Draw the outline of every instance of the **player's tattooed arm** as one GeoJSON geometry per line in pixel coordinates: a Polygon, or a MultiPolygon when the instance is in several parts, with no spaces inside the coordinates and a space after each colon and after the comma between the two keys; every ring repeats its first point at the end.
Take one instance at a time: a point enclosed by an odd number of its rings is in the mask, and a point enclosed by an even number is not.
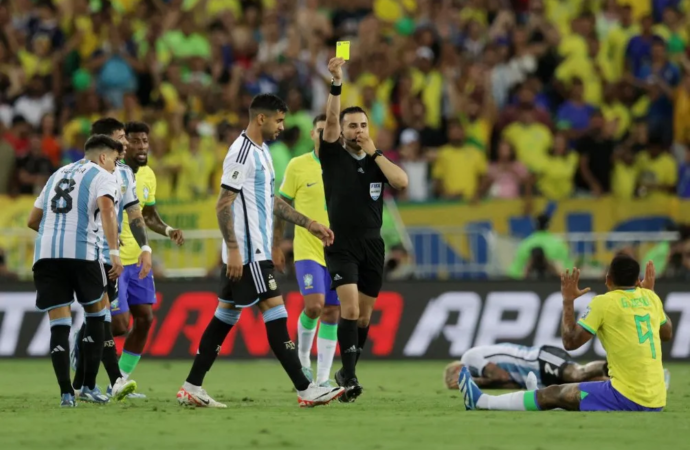
{"type": "Polygon", "coordinates": [[[221,189],[216,208],[217,217],[220,229],[228,249],[239,249],[235,233],[232,210],[232,205],[237,196],[237,193],[226,189],[221,189]]]}
{"type": "Polygon", "coordinates": [[[273,237],[273,242],[272,244],[274,248],[279,247],[283,239],[284,234],[285,230],[285,221],[277,217],[274,218],[273,237]]]}
{"type": "Polygon", "coordinates": [[[484,367],[481,377],[473,377],[473,381],[480,387],[502,389],[518,389],[521,387],[512,380],[509,373],[494,363],[487,363],[484,367]]]}
{"type": "Polygon", "coordinates": [[[275,197],[274,204],[274,214],[277,218],[294,224],[305,228],[312,222],[309,218],[298,212],[282,199],[279,197],[275,197]]]}
{"type": "Polygon", "coordinates": [[[141,211],[139,204],[134,204],[126,209],[127,214],[128,214],[130,229],[135,240],[140,247],[148,245],[148,239],[146,229],[146,224],[141,211]]]}
{"type": "Polygon", "coordinates": [[[166,230],[168,226],[162,219],[158,213],[155,205],[145,205],[143,209],[143,216],[147,227],[158,234],[166,236],[166,230]]]}

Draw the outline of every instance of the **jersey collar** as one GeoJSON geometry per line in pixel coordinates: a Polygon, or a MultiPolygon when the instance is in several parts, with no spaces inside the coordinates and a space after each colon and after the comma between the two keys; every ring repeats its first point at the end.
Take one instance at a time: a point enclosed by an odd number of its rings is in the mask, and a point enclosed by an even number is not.
{"type": "Polygon", "coordinates": [[[320,164],[320,160],[314,149],[313,151],[312,149],[312,155],[315,160],[320,164]]]}

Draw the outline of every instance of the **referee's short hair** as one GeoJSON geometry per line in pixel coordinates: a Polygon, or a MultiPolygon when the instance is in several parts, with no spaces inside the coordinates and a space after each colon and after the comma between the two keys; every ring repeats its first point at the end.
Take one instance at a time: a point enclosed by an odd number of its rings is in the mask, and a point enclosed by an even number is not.
{"type": "Polygon", "coordinates": [[[94,122],[91,126],[90,134],[95,135],[99,134],[108,136],[119,130],[125,130],[125,125],[117,119],[111,117],[107,117],[98,120],[94,122]]]}
{"type": "Polygon", "coordinates": [[[322,121],[326,121],[326,114],[320,114],[316,116],[313,121],[313,126],[315,127],[317,123],[322,121]]]}
{"type": "Polygon", "coordinates": [[[273,94],[259,94],[253,98],[249,108],[250,116],[252,118],[261,113],[266,114],[272,114],[279,112],[287,113],[288,109],[287,104],[279,97],[273,94]]]}
{"type": "Polygon", "coordinates": [[[358,106],[352,106],[342,110],[340,114],[340,122],[342,123],[346,115],[351,114],[359,113],[363,113],[367,118],[368,120],[368,115],[364,109],[358,106]]]}
{"type": "Polygon", "coordinates": [[[144,122],[133,121],[129,122],[125,126],[125,134],[136,133],[144,133],[149,136],[150,132],[150,127],[144,122]]]}
{"type": "Polygon", "coordinates": [[[113,139],[107,135],[103,134],[96,134],[89,137],[85,144],[85,153],[96,152],[96,151],[101,152],[105,150],[115,150],[119,153],[123,151],[124,147],[122,143],[113,139]]]}
{"type": "Polygon", "coordinates": [[[639,279],[640,269],[640,265],[635,259],[628,255],[619,252],[613,259],[609,267],[608,274],[611,280],[615,286],[624,287],[634,287],[639,279]]]}

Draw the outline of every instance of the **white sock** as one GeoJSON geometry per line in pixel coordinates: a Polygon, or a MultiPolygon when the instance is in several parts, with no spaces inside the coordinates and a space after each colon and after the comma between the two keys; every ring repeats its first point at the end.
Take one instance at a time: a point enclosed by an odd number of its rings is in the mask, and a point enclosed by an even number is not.
{"type": "MultiPolygon", "coordinates": [[[[312,329],[307,328],[303,325],[302,320],[298,320],[298,354],[300,362],[303,367],[311,367],[310,355],[312,348],[314,337],[316,333],[316,323],[312,329]]],[[[313,319],[315,323],[317,319],[313,319]]]]}
{"type": "Polygon", "coordinates": [[[477,400],[476,405],[478,409],[512,411],[523,411],[527,410],[525,403],[525,397],[528,395],[534,395],[534,391],[521,392],[523,391],[496,396],[484,394],[477,400]]]}
{"type": "Polygon", "coordinates": [[[317,376],[316,381],[318,385],[329,380],[334,357],[337,345],[337,341],[318,337],[317,342],[318,357],[317,364],[317,376]]]}

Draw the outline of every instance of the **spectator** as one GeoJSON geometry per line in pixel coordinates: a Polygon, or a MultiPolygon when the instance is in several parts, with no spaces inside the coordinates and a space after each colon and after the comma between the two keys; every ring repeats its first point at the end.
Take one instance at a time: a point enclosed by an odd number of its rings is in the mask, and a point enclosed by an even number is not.
{"type": "Polygon", "coordinates": [[[584,101],[584,86],[582,80],[578,78],[573,78],[570,83],[569,94],[569,99],[560,106],[557,113],[557,127],[563,130],[567,130],[568,137],[571,139],[576,139],[582,136],[586,131],[589,125],[590,117],[595,110],[594,106],[590,105],[584,101]]]}
{"type": "Polygon", "coordinates": [[[603,97],[603,102],[601,107],[601,111],[606,122],[611,122],[615,123],[615,129],[613,137],[617,142],[623,139],[630,129],[632,120],[632,116],[630,110],[624,106],[620,99],[620,86],[617,84],[609,84],[604,88],[603,97]]]}
{"type": "MultiPolygon", "coordinates": [[[[663,9],[662,18],[662,22],[653,27],[654,34],[660,36],[666,43],[666,47],[672,58],[676,58],[683,54],[688,43],[688,32],[681,13],[675,6],[668,6],[663,9]]],[[[655,5],[660,2],[656,1],[655,5]]]]}
{"type": "Polygon", "coordinates": [[[522,192],[527,202],[531,201],[532,187],[532,182],[530,174],[524,164],[518,161],[513,146],[505,140],[501,140],[498,145],[496,153],[496,161],[491,163],[488,169],[486,178],[484,180],[482,192],[488,192],[489,197],[503,199],[513,199],[519,198],[522,192]]]}
{"type": "MultiPolygon", "coordinates": [[[[298,127],[293,127],[285,130],[279,140],[271,143],[269,147],[275,172],[275,189],[277,194],[282,183],[287,166],[294,153],[300,139],[301,131],[298,127]]],[[[311,137],[311,129],[309,135],[311,137]]]]}
{"type": "Polygon", "coordinates": [[[637,182],[639,174],[639,168],[635,161],[635,156],[631,148],[626,146],[621,146],[614,152],[614,160],[611,184],[612,193],[615,198],[621,200],[629,200],[636,196],[637,182]]]}
{"type": "Polygon", "coordinates": [[[523,108],[519,113],[518,120],[505,128],[503,132],[503,138],[515,148],[518,160],[526,166],[531,171],[537,170],[541,167],[548,152],[553,143],[553,137],[550,129],[543,124],[535,121],[535,107],[523,104],[523,108]]]}
{"type": "Polygon", "coordinates": [[[690,198],[690,147],[685,147],[684,158],[682,162],[679,167],[679,174],[678,179],[679,179],[677,192],[680,197],[685,199],[690,198]]]}
{"type": "Polygon", "coordinates": [[[7,264],[5,250],[0,247],[0,281],[15,281],[19,280],[18,275],[10,270],[7,264]]]}
{"type": "Polygon", "coordinates": [[[290,157],[295,157],[312,151],[315,146],[310,136],[312,128],[313,117],[308,111],[304,109],[303,98],[299,89],[291,89],[288,94],[286,101],[290,112],[285,119],[285,130],[296,126],[299,130],[299,139],[293,148],[294,152],[290,157]]]}
{"type": "Polygon", "coordinates": [[[506,127],[519,119],[523,111],[527,110],[531,110],[535,121],[542,124],[549,129],[553,129],[553,124],[548,110],[536,104],[536,95],[534,90],[525,82],[518,88],[515,103],[508,106],[502,110],[498,119],[497,127],[497,131],[500,132],[506,127]]]}
{"type": "Polygon", "coordinates": [[[40,123],[39,130],[41,137],[41,144],[42,152],[50,161],[53,167],[56,168],[60,167],[61,159],[61,150],[60,139],[57,135],[57,128],[55,118],[53,114],[45,114],[42,118],[40,123]]]}
{"type": "Polygon", "coordinates": [[[211,46],[209,41],[203,34],[198,32],[198,28],[195,24],[193,16],[189,13],[183,14],[179,22],[179,28],[166,31],[159,39],[156,43],[156,49],[159,61],[166,63],[172,58],[184,61],[193,57],[200,57],[205,60],[209,60],[211,56],[211,46]]]}
{"type": "Polygon", "coordinates": [[[621,80],[626,66],[626,52],[630,39],[639,33],[640,29],[639,25],[635,23],[630,5],[620,5],[620,21],[617,26],[613,26],[604,39],[603,37],[602,53],[610,62],[609,68],[610,82],[617,82],[621,80]]]}
{"type": "Polygon", "coordinates": [[[583,82],[583,95],[584,101],[591,105],[597,106],[601,104],[602,98],[602,83],[604,79],[606,67],[599,58],[600,48],[598,40],[594,37],[586,38],[587,52],[583,55],[578,52],[574,52],[559,65],[555,73],[555,77],[566,86],[570,86],[574,78],[583,82]]]}
{"type": "Polygon", "coordinates": [[[429,171],[429,165],[423,153],[418,132],[413,129],[407,129],[402,132],[400,140],[401,145],[399,151],[400,159],[399,163],[408,175],[409,180],[408,187],[401,193],[399,198],[404,200],[422,202],[429,199],[430,189],[428,177],[429,171]]]}
{"type": "Polygon", "coordinates": [[[634,76],[638,76],[642,67],[651,60],[652,52],[652,46],[655,36],[652,29],[654,23],[652,16],[646,16],[641,19],[641,27],[640,32],[629,40],[626,50],[626,67],[634,76]]]}
{"type": "MultiPolygon", "coordinates": [[[[512,278],[519,279],[525,278],[528,270],[535,265],[533,250],[539,247],[545,256],[545,261],[547,265],[553,265],[557,271],[559,273],[567,268],[574,266],[569,256],[569,250],[567,244],[560,238],[551,233],[548,229],[550,221],[550,217],[545,214],[541,214],[536,219],[536,230],[518,244],[516,255],[508,271],[508,275],[512,278]]],[[[543,268],[545,264],[536,264],[543,268]]],[[[544,262],[537,258],[537,263],[544,262]]],[[[540,256],[537,251],[536,256],[540,256]]]]}
{"type": "Polygon", "coordinates": [[[645,61],[640,65],[639,69],[635,74],[636,78],[644,83],[649,84],[663,83],[672,89],[677,86],[680,80],[680,72],[678,67],[668,59],[666,48],[666,43],[660,38],[652,40],[651,55],[650,59],[645,61]]]}
{"type": "Polygon", "coordinates": [[[421,47],[417,50],[416,57],[416,65],[411,69],[412,81],[412,91],[421,98],[424,104],[426,112],[425,121],[425,125],[433,129],[437,129],[441,128],[441,104],[443,84],[443,78],[441,74],[434,66],[434,52],[428,47],[421,47]]]}
{"type": "Polygon", "coordinates": [[[38,135],[31,135],[30,140],[29,153],[24,157],[17,160],[18,191],[20,194],[35,195],[39,194],[53,171],[52,165],[49,159],[42,154],[41,139],[38,135]]]}
{"type": "Polygon", "coordinates": [[[25,94],[19,97],[15,103],[14,108],[14,112],[15,116],[20,116],[26,119],[29,124],[34,128],[38,128],[42,117],[46,114],[53,113],[55,108],[54,103],[54,99],[52,93],[46,91],[44,80],[38,77],[35,77],[30,80],[25,94]]]}
{"type": "Polygon", "coordinates": [[[444,199],[461,199],[467,201],[476,201],[481,183],[482,178],[486,172],[487,168],[486,158],[483,152],[465,144],[465,132],[458,121],[451,121],[448,125],[448,144],[440,148],[431,174],[434,181],[434,190],[438,196],[444,199]]]}
{"type": "Polygon", "coordinates": [[[548,279],[560,278],[560,273],[553,263],[548,260],[542,247],[535,247],[531,249],[529,260],[525,269],[525,274],[524,278],[529,279],[539,279],[541,280],[548,279]]]}
{"type": "Polygon", "coordinates": [[[15,166],[15,160],[16,158],[14,150],[10,144],[4,139],[0,138],[0,195],[10,194],[11,182],[14,176],[15,166]]]}
{"type": "Polygon", "coordinates": [[[659,136],[652,136],[649,145],[648,150],[640,153],[637,160],[638,168],[640,175],[640,192],[641,196],[667,196],[675,193],[678,180],[678,168],[676,162],[659,136]]]}
{"type": "Polygon", "coordinates": [[[578,157],[577,153],[570,150],[566,136],[562,132],[556,134],[553,141],[553,146],[544,158],[543,162],[537,172],[537,186],[541,194],[549,200],[560,200],[568,198],[574,193],[574,176],[577,170],[578,164],[578,157]]]}
{"type": "Polygon", "coordinates": [[[27,153],[29,148],[29,136],[31,132],[31,127],[24,117],[20,115],[15,115],[12,120],[12,125],[10,129],[4,133],[3,139],[9,143],[14,150],[16,158],[24,157],[27,153]]]}
{"type": "Polygon", "coordinates": [[[664,276],[670,275],[672,270],[677,269],[680,264],[680,252],[684,242],[690,238],[690,228],[687,226],[678,226],[675,224],[671,223],[666,226],[666,232],[677,232],[680,236],[675,242],[666,241],[662,241],[646,252],[642,260],[645,266],[649,261],[653,261],[657,274],[664,276]],[[667,272],[667,266],[670,264],[675,267],[667,272]]]}
{"type": "Polygon", "coordinates": [[[612,138],[616,123],[605,123],[602,113],[597,110],[592,113],[589,129],[586,134],[576,142],[576,149],[580,156],[579,161],[579,169],[576,181],[578,188],[596,197],[603,195],[611,191],[611,174],[613,167],[613,155],[615,144],[612,138]]]}

